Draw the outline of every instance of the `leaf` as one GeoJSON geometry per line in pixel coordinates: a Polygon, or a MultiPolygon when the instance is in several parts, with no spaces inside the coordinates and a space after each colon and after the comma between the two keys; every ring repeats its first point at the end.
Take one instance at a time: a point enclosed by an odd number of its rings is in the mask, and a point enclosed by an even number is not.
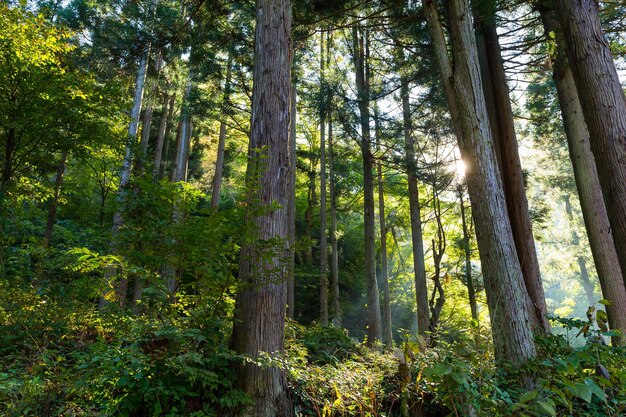
{"type": "Polygon", "coordinates": [[[447,375],[452,373],[452,366],[446,363],[437,363],[433,366],[432,371],[433,375],[438,376],[447,375]]]}
{"type": "Polygon", "coordinates": [[[534,389],[523,394],[520,398],[519,402],[521,403],[525,403],[530,401],[536,398],[538,394],[538,390],[534,389]]]}
{"type": "Polygon", "coordinates": [[[545,401],[538,401],[537,404],[540,409],[547,415],[552,416],[556,416],[556,411],[553,405],[552,405],[545,401]]]}
{"type": "Polygon", "coordinates": [[[606,299],[602,299],[598,301],[598,303],[607,306],[612,306],[613,304],[610,300],[606,299]]]}
{"type": "Polygon", "coordinates": [[[583,400],[588,403],[591,403],[592,395],[592,390],[590,386],[585,383],[575,383],[570,389],[573,395],[583,400]]]}
{"type": "Polygon", "coordinates": [[[606,312],[602,310],[598,310],[596,314],[596,319],[598,326],[603,332],[607,332],[608,330],[607,321],[608,323],[608,316],[606,312]]]}
{"type": "Polygon", "coordinates": [[[587,324],[577,333],[576,337],[581,336],[579,335],[584,334],[586,336],[588,333],[590,326],[591,325],[587,324]]]}
{"type": "Polygon", "coordinates": [[[595,395],[602,401],[606,401],[606,394],[596,383],[593,379],[588,378],[584,380],[584,384],[589,387],[590,391],[595,395]]]}

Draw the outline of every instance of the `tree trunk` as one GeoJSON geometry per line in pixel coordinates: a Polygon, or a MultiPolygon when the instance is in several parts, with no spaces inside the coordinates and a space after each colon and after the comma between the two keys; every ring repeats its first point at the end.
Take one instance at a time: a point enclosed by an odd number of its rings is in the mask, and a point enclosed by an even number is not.
{"type": "Polygon", "coordinates": [[[186,181],[187,173],[187,166],[190,146],[191,134],[191,120],[190,97],[192,86],[193,75],[190,71],[189,80],[186,88],[183,105],[181,112],[179,127],[179,140],[177,140],[177,147],[176,151],[175,162],[170,180],[174,182],[186,181]]]}
{"type": "Polygon", "coordinates": [[[484,50],[484,54],[478,54],[480,62],[486,104],[488,109],[489,121],[497,155],[506,200],[506,204],[515,243],[516,251],[522,271],[526,288],[530,299],[529,311],[534,330],[548,332],[550,327],[547,317],[547,308],[530,220],[528,201],[526,196],[510,98],[498,37],[495,26],[495,9],[483,14],[476,13],[477,50],[484,50]]]}
{"type": "MultiPolygon", "coordinates": [[[[161,157],[158,167],[158,178],[161,179],[163,178],[168,169],[168,165],[170,158],[171,131],[173,124],[173,119],[175,107],[175,93],[170,98],[169,104],[169,108],[166,125],[166,129],[164,135],[164,140],[161,157]]],[[[157,169],[156,160],[155,158],[155,169],[157,169]]]]}
{"type": "MultiPolygon", "coordinates": [[[[528,296],[525,289],[523,277],[516,251],[495,156],[486,107],[482,90],[476,43],[473,32],[471,14],[467,0],[447,0],[454,66],[448,62],[448,68],[453,68],[452,79],[462,136],[458,138],[462,156],[467,168],[466,175],[476,229],[494,341],[496,358],[514,363],[523,363],[535,356],[536,352],[526,305],[528,296]]],[[[438,61],[440,68],[445,65],[438,61]]]]}
{"type": "MultiPolygon", "coordinates": [[[[113,217],[112,234],[111,243],[113,252],[117,252],[117,235],[124,222],[123,213],[126,203],[128,190],[127,189],[131,174],[133,155],[133,151],[136,145],[137,139],[139,121],[142,104],[147,71],[147,67],[150,54],[150,45],[148,45],[145,50],[143,55],[140,60],[137,70],[133,103],[126,144],[125,154],[122,167],[120,174],[120,180],[117,195],[118,206],[113,217]]],[[[105,279],[106,285],[103,296],[100,300],[99,305],[101,309],[108,305],[107,297],[110,292],[116,272],[115,268],[108,268],[105,274],[105,279]]],[[[128,283],[125,277],[121,277],[117,287],[117,299],[122,307],[125,305],[128,283]]]]}
{"type": "MultiPolygon", "coordinates": [[[[265,207],[276,204],[278,208],[268,211],[248,211],[246,221],[256,225],[256,241],[248,240],[242,244],[239,269],[240,288],[237,294],[232,346],[237,353],[257,358],[260,352],[282,352],[284,348],[284,328],[287,299],[288,247],[288,204],[292,194],[290,175],[291,168],[289,147],[290,101],[290,29],[291,25],[290,4],[289,0],[258,0],[255,40],[255,57],[251,129],[247,178],[250,191],[247,204],[265,207]]],[[[263,417],[293,417],[293,408],[287,392],[287,384],[282,371],[277,367],[261,367],[248,362],[238,366],[238,384],[253,402],[241,410],[240,416],[263,417]]]]}
{"type": "Polygon", "coordinates": [[[626,99],[613,60],[609,46],[604,36],[598,14],[598,6],[596,0],[558,0],[556,10],[564,35],[564,42],[587,127],[589,131],[591,148],[594,156],[604,199],[622,272],[626,270],[626,99]]]}
{"type": "Polygon", "coordinates": [[[383,285],[384,296],[383,307],[383,340],[388,350],[393,348],[393,339],[391,313],[388,272],[387,251],[387,241],[386,237],[387,233],[385,218],[384,191],[382,170],[381,163],[378,162],[377,167],[378,181],[379,219],[381,246],[381,277],[383,285]]]}
{"type": "Polygon", "coordinates": [[[158,181],[163,152],[164,144],[166,137],[166,132],[168,128],[168,119],[171,121],[170,115],[173,109],[167,107],[170,105],[170,97],[167,92],[163,94],[163,101],[159,127],[155,148],[155,152],[153,162],[153,178],[158,181]]]}
{"type": "MultiPolygon", "coordinates": [[[[556,55],[554,59],[553,77],[556,86],[571,160],[586,231],[602,291],[603,297],[612,301],[612,305],[607,307],[610,328],[620,329],[621,333],[626,335],[626,288],[618,254],[614,243],[613,234],[598,174],[599,174],[591,148],[591,138],[584,119],[582,106],[564,46],[564,34],[552,8],[546,7],[539,7],[546,34],[554,33],[557,43],[556,55]]],[[[613,338],[614,343],[623,343],[624,337],[621,341],[613,338]]]]}
{"type": "MultiPolygon", "coordinates": [[[[328,306],[328,259],[327,236],[327,217],[326,208],[327,204],[326,191],[326,119],[326,111],[324,103],[320,103],[320,325],[327,326],[329,321],[328,306]]],[[[320,33],[320,58],[321,98],[325,97],[323,94],[325,87],[325,80],[324,76],[325,70],[324,43],[324,32],[320,33]]]]}
{"type": "Polygon", "coordinates": [[[333,147],[333,134],[332,111],[332,99],[331,94],[329,91],[328,104],[329,113],[328,118],[329,163],[329,190],[330,194],[331,240],[331,299],[332,307],[331,312],[333,325],[340,328],[342,324],[341,314],[342,316],[339,294],[339,269],[338,250],[337,227],[337,220],[336,197],[334,167],[333,162],[334,158],[333,147]]]}
{"type": "Polygon", "coordinates": [[[401,94],[403,114],[403,125],[405,144],[405,151],[410,215],[413,259],[416,303],[418,334],[426,339],[429,321],[429,313],[427,281],[425,267],[423,237],[422,233],[421,210],[419,199],[416,158],[415,157],[415,148],[409,98],[409,87],[408,80],[404,77],[401,78],[401,94]]]}
{"type": "Polygon", "coordinates": [[[461,218],[463,234],[463,242],[465,258],[465,269],[466,283],[468,290],[468,298],[469,300],[472,318],[477,328],[479,324],[479,320],[476,295],[472,273],[470,237],[465,210],[464,197],[464,191],[462,186],[460,186],[458,192],[460,204],[461,218]]]}
{"type": "Polygon", "coordinates": [[[353,45],[358,105],[360,114],[361,140],[360,146],[362,154],[363,166],[364,214],[365,275],[368,305],[368,322],[367,341],[370,346],[382,339],[382,334],[379,293],[376,275],[375,242],[375,220],[373,166],[373,158],[371,150],[370,121],[370,111],[369,107],[370,97],[369,82],[365,69],[368,52],[365,43],[364,37],[359,35],[359,27],[355,24],[353,28],[353,45]]]}
{"type": "Polygon", "coordinates": [[[61,187],[66,167],[67,158],[69,151],[65,150],[62,154],[57,171],[55,180],[53,197],[50,202],[48,213],[47,222],[44,236],[46,247],[49,247],[51,242],[53,227],[56,221],[57,210],[61,187]]]}
{"type": "Polygon", "coordinates": [[[292,80],[290,103],[290,115],[291,119],[290,124],[289,147],[290,150],[289,155],[291,169],[290,172],[290,185],[289,214],[289,246],[290,250],[289,259],[289,268],[287,280],[287,316],[292,319],[295,317],[295,256],[296,234],[296,197],[295,193],[296,185],[296,166],[297,162],[296,147],[296,139],[297,133],[296,126],[297,116],[297,93],[295,80],[292,80]]]}
{"type": "Polygon", "coordinates": [[[222,101],[222,119],[220,123],[217,156],[214,175],[212,183],[211,208],[217,208],[219,205],[224,163],[224,158],[227,124],[226,126],[227,109],[229,105],[230,88],[232,69],[232,57],[229,55],[227,64],[223,98],[222,101]]]}

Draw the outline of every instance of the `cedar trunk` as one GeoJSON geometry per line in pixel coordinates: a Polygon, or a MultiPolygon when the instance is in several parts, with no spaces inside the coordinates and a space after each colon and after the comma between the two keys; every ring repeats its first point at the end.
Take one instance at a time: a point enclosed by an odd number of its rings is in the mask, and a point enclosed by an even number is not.
{"type": "MultiPolygon", "coordinates": [[[[551,8],[541,7],[540,11],[546,33],[554,33],[557,41],[556,56],[554,60],[553,76],[556,86],[571,160],[586,231],[599,280],[604,298],[611,300],[612,305],[607,307],[609,326],[626,334],[626,288],[624,284],[624,278],[607,211],[592,149],[590,134],[584,119],[582,106],[564,46],[564,34],[558,21],[551,8]]],[[[587,271],[583,258],[578,260],[582,279],[587,271]]],[[[614,338],[614,343],[623,343],[624,337],[620,339],[614,338]]]]}
{"type": "Polygon", "coordinates": [[[429,322],[429,311],[427,281],[425,267],[424,251],[421,216],[421,210],[419,198],[417,172],[417,168],[415,156],[415,145],[413,135],[412,121],[410,112],[409,91],[408,81],[403,77],[401,80],[401,89],[403,116],[403,125],[405,144],[406,165],[408,186],[408,192],[410,215],[413,259],[418,330],[418,334],[425,338],[427,333],[429,322]]]}
{"type": "Polygon", "coordinates": [[[591,149],[594,156],[604,199],[622,272],[626,270],[626,99],[613,60],[609,46],[605,38],[598,15],[598,6],[596,0],[558,0],[556,10],[564,35],[564,42],[584,117],[590,136],[591,149]]]}
{"type": "MultiPolygon", "coordinates": [[[[326,167],[326,110],[324,104],[320,102],[320,325],[327,326],[329,321],[328,304],[328,256],[327,233],[327,222],[326,167]]],[[[320,97],[324,97],[323,92],[325,80],[324,77],[325,66],[324,49],[324,33],[320,33],[320,63],[321,93],[320,97]]]]}
{"type": "Polygon", "coordinates": [[[375,244],[375,213],[373,167],[373,158],[371,147],[369,96],[369,81],[365,70],[367,53],[364,43],[364,37],[359,34],[359,28],[356,24],[353,28],[353,46],[357,93],[360,117],[361,137],[360,146],[362,154],[363,165],[364,216],[365,276],[367,293],[368,325],[367,339],[369,346],[382,339],[382,325],[381,321],[379,293],[376,275],[375,244]]]}
{"type": "Polygon", "coordinates": [[[466,174],[476,231],[492,328],[496,358],[522,364],[535,356],[536,352],[526,305],[527,297],[521,268],[518,260],[495,156],[487,112],[485,104],[469,5],[467,0],[447,0],[450,33],[454,63],[452,77],[458,115],[459,127],[463,134],[459,139],[459,145],[467,170],[466,174]]]}
{"type": "Polygon", "coordinates": [[[524,181],[520,159],[509,92],[498,37],[495,26],[495,15],[477,16],[477,35],[478,51],[483,50],[484,54],[478,53],[480,62],[485,98],[488,109],[489,120],[497,154],[508,214],[514,238],[516,251],[522,271],[527,292],[529,296],[529,313],[535,330],[546,332],[551,328],[547,318],[547,309],[529,213],[529,207],[524,186],[524,181]]]}
{"type": "Polygon", "coordinates": [[[232,57],[229,56],[227,64],[226,75],[224,89],[224,95],[222,101],[222,119],[220,123],[217,156],[214,175],[212,185],[211,208],[217,208],[219,205],[220,195],[224,164],[224,157],[226,137],[227,127],[226,123],[227,111],[227,107],[229,102],[232,67],[232,57]]]}
{"type": "MultiPolygon", "coordinates": [[[[288,205],[292,194],[290,151],[289,145],[290,105],[291,39],[290,35],[291,23],[290,4],[289,0],[258,0],[256,8],[255,57],[251,128],[247,177],[249,188],[247,222],[255,225],[255,237],[242,242],[239,267],[240,288],[237,294],[232,346],[237,353],[257,358],[261,352],[282,352],[284,348],[284,331],[287,297],[287,284],[289,249],[288,205]],[[276,204],[276,209],[259,211],[252,209],[252,205],[268,206],[276,204]]],[[[241,410],[240,416],[265,417],[293,417],[293,411],[287,391],[287,386],[282,370],[276,367],[260,367],[250,363],[238,365],[238,381],[240,388],[252,399],[252,404],[241,410]]]]}

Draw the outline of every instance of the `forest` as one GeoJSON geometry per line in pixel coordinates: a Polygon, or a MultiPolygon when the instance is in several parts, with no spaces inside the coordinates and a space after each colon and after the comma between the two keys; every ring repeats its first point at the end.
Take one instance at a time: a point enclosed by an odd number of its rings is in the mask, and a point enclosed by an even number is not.
{"type": "Polygon", "coordinates": [[[619,0],[4,0],[0,1],[0,416],[243,417],[333,417],[626,416],[626,3],[619,0]]]}

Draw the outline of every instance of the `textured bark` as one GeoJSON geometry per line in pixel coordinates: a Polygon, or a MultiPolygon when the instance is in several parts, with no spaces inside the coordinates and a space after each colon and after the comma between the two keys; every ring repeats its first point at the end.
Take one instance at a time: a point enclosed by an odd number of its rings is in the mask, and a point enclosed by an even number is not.
{"type": "Polygon", "coordinates": [[[459,197],[463,237],[463,241],[465,260],[465,267],[466,283],[468,290],[468,298],[469,300],[472,318],[478,327],[479,320],[476,295],[472,273],[470,237],[466,213],[465,211],[464,194],[463,187],[459,187],[458,193],[459,197]]]}
{"type": "Polygon", "coordinates": [[[296,184],[296,165],[297,161],[296,148],[296,140],[297,132],[296,128],[297,114],[297,93],[295,80],[292,80],[290,103],[290,117],[289,156],[291,169],[290,172],[290,196],[288,208],[289,224],[289,246],[290,250],[289,259],[289,268],[287,280],[287,316],[293,319],[295,316],[295,261],[296,229],[296,198],[295,194],[296,184]]]}
{"type": "Polygon", "coordinates": [[[230,89],[232,69],[232,58],[229,54],[227,65],[225,82],[224,87],[224,93],[222,101],[222,120],[220,121],[220,125],[218,143],[217,158],[215,167],[215,171],[212,183],[212,190],[211,207],[216,209],[219,205],[224,163],[224,157],[227,127],[226,122],[226,110],[229,103],[230,89]]]}
{"type": "Polygon", "coordinates": [[[610,49],[603,32],[598,15],[598,6],[595,0],[556,0],[556,10],[564,35],[564,41],[583,113],[590,136],[591,149],[594,156],[604,199],[622,272],[626,270],[626,101],[613,60],[610,49]]]}
{"type": "Polygon", "coordinates": [[[416,298],[416,306],[418,330],[418,334],[425,338],[428,329],[429,319],[428,293],[425,266],[421,216],[421,209],[419,200],[417,170],[415,154],[415,145],[413,135],[412,121],[410,112],[409,89],[408,81],[403,77],[401,80],[401,94],[403,114],[403,125],[405,144],[406,166],[407,173],[409,206],[410,214],[413,260],[416,298]]]}
{"type": "Polygon", "coordinates": [[[46,246],[49,246],[51,241],[53,229],[56,219],[59,197],[65,171],[67,158],[69,152],[66,149],[63,153],[60,160],[56,175],[54,187],[54,193],[49,206],[47,221],[44,237],[46,246]]]}
{"type": "Polygon", "coordinates": [[[481,69],[481,73],[492,135],[494,141],[506,200],[507,209],[515,243],[516,251],[522,271],[526,288],[530,301],[529,310],[534,330],[548,332],[551,327],[547,318],[547,309],[529,213],[529,207],[524,186],[524,181],[518,148],[510,97],[498,37],[495,26],[495,13],[494,9],[488,16],[477,15],[476,21],[477,43],[478,50],[484,50],[484,54],[478,53],[481,69]]]}
{"type": "Polygon", "coordinates": [[[471,15],[467,0],[447,0],[448,13],[454,64],[452,78],[459,118],[459,128],[463,134],[458,138],[462,156],[467,168],[466,176],[476,229],[494,342],[496,358],[516,363],[526,362],[536,354],[526,303],[527,297],[522,273],[517,256],[494,151],[480,75],[475,38],[473,32],[471,15]]]}
{"type": "Polygon", "coordinates": [[[163,93],[163,101],[159,127],[155,148],[155,152],[153,162],[153,175],[154,179],[158,180],[163,153],[164,143],[168,126],[168,119],[172,111],[171,107],[168,112],[168,107],[170,104],[170,97],[167,93],[163,93]]]}
{"type": "Polygon", "coordinates": [[[429,341],[430,346],[437,346],[437,334],[440,316],[445,302],[445,294],[441,279],[442,268],[441,266],[447,243],[442,221],[442,213],[437,180],[436,176],[432,184],[433,194],[432,202],[433,206],[433,211],[437,227],[436,239],[432,239],[432,248],[434,272],[433,277],[434,286],[429,301],[429,305],[431,316],[429,322],[429,331],[432,333],[429,341]]]}
{"type": "Polygon", "coordinates": [[[388,273],[387,250],[387,233],[385,217],[384,192],[383,179],[381,163],[379,161],[377,165],[378,183],[378,189],[379,219],[381,246],[381,278],[383,286],[383,300],[383,341],[388,349],[393,348],[393,340],[392,327],[388,273]]]}
{"type": "MultiPolygon", "coordinates": [[[[608,306],[607,311],[610,327],[621,330],[622,334],[626,334],[626,288],[624,284],[624,278],[605,204],[594,157],[591,150],[590,135],[584,118],[580,100],[564,46],[563,32],[553,10],[544,5],[540,11],[546,33],[555,35],[557,43],[556,55],[554,59],[553,77],[556,86],[571,160],[586,231],[602,291],[603,297],[612,301],[612,306],[608,306]]],[[[586,270],[586,265],[578,259],[582,279],[586,270]]],[[[623,336],[621,340],[613,339],[613,343],[623,343],[623,336]]]]}
{"type": "MultiPolygon", "coordinates": [[[[288,243],[288,205],[291,194],[290,172],[291,168],[289,151],[291,42],[290,33],[291,20],[289,0],[258,0],[255,40],[255,57],[251,129],[247,178],[250,194],[248,198],[249,207],[259,204],[263,207],[276,204],[278,208],[268,211],[249,210],[245,220],[256,226],[256,238],[242,242],[239,269],[240,286],[237,296],[232,345],[236,352],[256,358],[260,352],[282,352],[284,348],[284,325],[285,321],[289,248],[288,243]]],[[[283,372],[278,367],[261,367],[248,363],[238,365],[238,384],[253,402],[240,411],[239,416],[266,417],[291,417],[293,413],[283,372]]]]}
{"type": "Polygon", "coordinates": [[[367,52],[364,37],[359,35],[360,28],[356,24],[353,28],[353,60],[355,67],[357,97],[360,116],[361,138],[360,146],[362,154],[363,165],[364,215],[365,276],[367,293],[368,324],[367,341],[370,346],[382,339],[382,325],[381,321],[379,293],[376,275],[375,242],[375,215],[373,169],[373,157],[371,149],[370,120],[370,91],[366,71],[367,52]]]}
{"type": "MultiPolygon", "coordinates": [[[[329,322],[328,303],[328,263],[327,226],[326,165],[326,111],[323,104],[320,104],[320,121],[320,325],[327,326],[329,322]]],[[[325,87],[325,80],[324,76],[325,70],[324,43],[324,34],[322,31],[320,41],[320,71],[322,94],[325,87]]]]}

